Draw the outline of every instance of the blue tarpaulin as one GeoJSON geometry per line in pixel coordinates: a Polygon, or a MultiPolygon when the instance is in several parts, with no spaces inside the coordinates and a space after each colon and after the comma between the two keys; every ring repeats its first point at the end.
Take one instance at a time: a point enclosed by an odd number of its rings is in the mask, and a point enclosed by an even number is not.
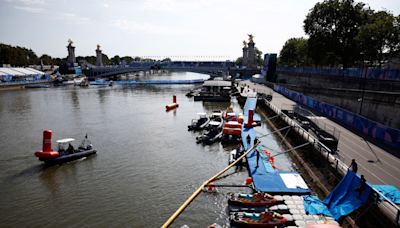
{"type": "Polygon", "coordinates": [[[386,197],[394,203],[396,204],[400,204],[400,192],[395,186],[391,185],[373,185],[371,186],[380,192],[386,197]]]}
{"type": "Polygon", "coordinates": [[[329,210],[335,219],[338,220],[343,216],[347,215],[366,203],[366,202],[371,191],[371,188],[367,182],[365,186],[362,194],[359,199],[355,197],[357,197],[359,193],[354,191],[360,184],[360,177],[355,173],[350,171],[347,174],[338,185],[323,201],[327,206],[329,210]]]}
{"type": "Polygon", "coordinates": [[[324,214],[324,215],[333,217],[333,216],[326,205],[316,196],[306,195],[304,197],[303,195],[304,201],[304,205],[306,213],[313,215],[324,214]]]}

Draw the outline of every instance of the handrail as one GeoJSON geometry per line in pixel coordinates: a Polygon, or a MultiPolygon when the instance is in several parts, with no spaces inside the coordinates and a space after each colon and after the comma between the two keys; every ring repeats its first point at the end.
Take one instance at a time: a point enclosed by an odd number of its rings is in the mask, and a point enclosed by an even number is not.
{"type": "Polygon", "coordinates": [[[262,141],[258,141],[258,142],[234,162],[230,164],[230,165],[220,172],[205,182],[204,182],[202,186],[201,186],[193,193],[191,197],[189,197],[185,203],[165,222],[162,227],[163,228],[165,228],[169,226],[176,218],[188,205],[201,191],[205,185],[207,185],[212,181],[214,180],[219,176],[232,167],[238,162],[242,159],[258,145],[262,141]]]}
{"type": "MultiPolygon", "coordinates": [[[[289,117],[288,116],[265,99],[264,98],[265,103],[279,115],[286,119],[290,119],[290,124],[288,125],[293,125],[297,128],[303,130],[303,136],[305,132],[308,136],[308,138],[312,138],[314,143],[316,143],[320,149],[320,153],[321,152],[327,153],[327,159],[331,158],[332,160],[336,162],[337,165],[341,164],[343,171],[342,169],[343,174],[346,170],[347,173],[349,171],[349,167],[344,163],[331,155],[332,151],[323,144],[320,141],[310,134],[297,123],[295,122],[289,117]],[[325,151],[321,150],[324,149],[325,151]]],[[[389,199],[380,192],[374,188],[372,186],[371,188],[372,190],[383,198],[391,205],[397,210],[396,224],[399,225],[398,221],[400,216],[400,208],[389,199]]]]}

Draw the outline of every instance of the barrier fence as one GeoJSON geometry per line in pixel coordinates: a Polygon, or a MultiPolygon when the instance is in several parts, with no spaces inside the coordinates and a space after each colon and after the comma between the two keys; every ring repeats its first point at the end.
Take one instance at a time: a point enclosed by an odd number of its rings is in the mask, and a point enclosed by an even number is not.
{"type": "Polygon", "coordinates": [[[6,85],[21,84],[29,84],[33,83],[42,82],[52,81],[52,79],[39,79],[37,80],[21,81],[14,81],[4,82],[0,82],[0,85],[6,85]]]}
{"type": "Polygon", "coordinates": [[[274,90],[294,100],[340,121],[363,132],[376,139],[389,145],[400,149],[400,131],[383,125],[370,120],[356,114],[350,112],[322,102],[318,101],[306,96],[293,91],[289,90],[277,85],[274,85],[274,90]]]}
{"type": "Polygon", "coordinates": [[[387,80],[400,81],[400,69],[373,69],[359,68],[349,69],[327,68],[317,68],[295,67],[277,67],[277,71],[301,73],[314,74],[329,75],[347,77],[362,78],[382,80],[387,80]]]}

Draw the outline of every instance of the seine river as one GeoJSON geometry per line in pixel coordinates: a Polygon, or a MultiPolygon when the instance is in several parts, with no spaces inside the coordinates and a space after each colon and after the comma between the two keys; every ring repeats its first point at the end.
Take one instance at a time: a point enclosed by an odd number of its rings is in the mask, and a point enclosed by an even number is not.
{"type": "MultiPolygon", "coordinates": [[[[211,145],[196,144],[196,137],[200,133],[187,131],[187,127],[200,111],[209,113],[214,109],[225,109],[231,106],[237,113],[243,110],[234,97],[230,102],[219,103],[213,102],[199,102],[185,96],[190,89],[199,88],[199,85],[116,85],[112,87],[106,86],[91,86],[87,88],[72,86],[4,91],[0,91],[0,136],[1,140],[0,159],[0,227],[161,227],[179,207],[207,180],[228,166],[228,154],[236,145],[224,146],[219,143],[211,145]],[[56,140],[66,138],[75,138],[73,145],[77,148],[86,133],[99,153],[88,158],[53,167],[46,167],[34,156],[34,152],[42,149],[43,131],[47,129],[53,132],[53,149],[57,149],[56,140]],[[165,105],[172,103],[173,95],[177,96],[178,108],[172,111],[166,112],[165,105]]],[[[219,188],[217,193],[200,193],[169,227],[180,227],[186,224],[190,227],[206,227],[214,223],[229,227],[227,202],[230,192],[251,192],[248,188],[219,188]]],[[[209,78],[205,75],[190,73],[165,73],[148,76],[139,76],[138,80],[179,80],[209,78]]],[[[223,184],[243,184],[248,176],[247,168],[232,168],[214,183],[223,184]]],[[[262,144],[273,154],[283,150],[273,136],[260,137],[262,144]]],[[[294,170],[293,164],[286,154],[275,158],[277,170],[289,171],[294,170]]],[[[255,129],[258,135],[268,134],[269,130],[265,124],[255,129]]]]}

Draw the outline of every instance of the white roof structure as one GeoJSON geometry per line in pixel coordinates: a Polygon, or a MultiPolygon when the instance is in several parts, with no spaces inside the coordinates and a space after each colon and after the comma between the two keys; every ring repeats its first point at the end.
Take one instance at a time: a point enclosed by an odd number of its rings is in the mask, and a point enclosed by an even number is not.
{"type": "Polygon", "coordinates": [[[0,68],[0,75],[5,75],[20,76],[24,76],[36,74],[40,74],[44,75],[46,73],[30,68],[0,68]]]}
{"type": "Polygon", "coordinates": [[[231,86],[231,82],[229,81],[224,81],[208,80],[210,81],[205,81],[203,85],[204,86],[216,86],[225,87],[229,87],[231,86]]]}
{"type": "Polygon", "coordinates": [[[71,138],[67,138],[65,139],[57,140],[57,143],[68,143],[73,141],[76,139],[71,138]]]}

